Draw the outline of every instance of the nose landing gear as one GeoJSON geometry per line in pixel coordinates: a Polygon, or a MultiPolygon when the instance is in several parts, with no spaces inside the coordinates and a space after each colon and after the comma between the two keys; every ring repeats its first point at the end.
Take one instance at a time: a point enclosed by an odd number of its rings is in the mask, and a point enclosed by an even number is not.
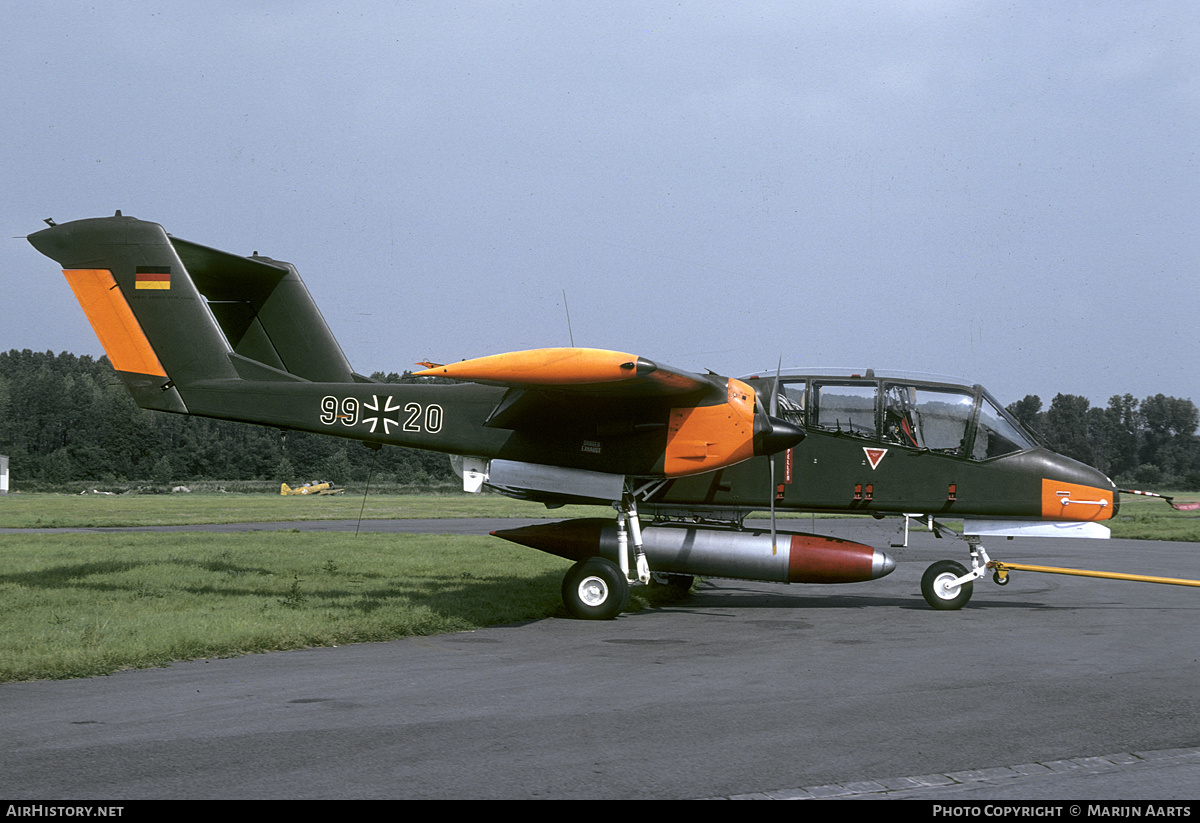
{"type": "Polygon", "coordinates": [[[921,586],[922,594],[929,605],[936,610],[960,610],[969,600],[973,592],[973,579],[967,569],[955,561],[943,560],[930,565],[922,577],[921,586]]]}
{"type": "MultiPolygon", "coordinates": [[[[926,601],[934,610],[957,610],[966,605],[973,593],[973,582],[983,577],[989,566],[990,560],[978,537],[960,534],[936,522],[932,525],[940,536],[946,535],[967,541],[971,551],[971,570],[952,560],[938,561],[929,566],[922,577],[921,592],[926,601]]],[[[996,579],[1002,585],[1008,581],[996,579]]]]}

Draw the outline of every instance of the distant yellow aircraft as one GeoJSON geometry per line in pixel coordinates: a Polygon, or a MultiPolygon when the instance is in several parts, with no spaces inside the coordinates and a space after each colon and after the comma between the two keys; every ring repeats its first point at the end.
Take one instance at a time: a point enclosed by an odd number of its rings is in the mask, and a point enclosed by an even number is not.
{"type": "Polygon", "coordinates": [[[281,495],[285,496],[294,495],[331,495],[344,493],[344,489],[331,489],[331,483],[327,482],[313,482],[294,489],[285,483],[281,483],[281,495]]]}

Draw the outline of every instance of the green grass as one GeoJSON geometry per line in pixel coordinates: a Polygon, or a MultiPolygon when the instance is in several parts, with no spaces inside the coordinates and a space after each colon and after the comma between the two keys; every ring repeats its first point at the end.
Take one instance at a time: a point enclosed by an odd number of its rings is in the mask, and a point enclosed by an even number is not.
{"type": "MultiPolygon", "coordinates": [[[[559,591],[569,561],[486,536],[312,533],[289,531],[237,534],[161,533],[0,534],[0,682],[96,676],[124,669],[160,666],[176,661],[473,630],[485,626],[567,616],[559,591]]],[[[672,592],[634,587],[630,611],[670,602],[672,592]]]]}
{"type": "Polygon", "coordinates": [[[307,497],[238,493],[220,493],[156,495],[76,495],[37,493],[0,495],[0,528],[69,528],[164,525],[354,519],[382,519],[489,517],[543,517],[562,518],[615,515],[610,507],[572,506],[551,510],[539,504],[491,494],[401,495],[370,495],[366,499],[344,495],[307,497]]]}
{"type": "Polygon", "coordinates": [[[71,534],[0,535],[0,603],[0,681],[90,676],[123,669],[162,665],[179,660],[437,634],[565,614],[559,589],[568,561],[491,538],[436,535],[318,534],[287,531],[249,534],[71,534]]]}
{"type": "MultiPolygon", "coordinates": [[[[1200,510],[1183,512],[1174,510],[1164,501],[1151,498],[1122,495],[1118,517],[1105,523],[1111,527],[1113,537],[1121,538],[1171,541],[1200,542],[1200,510]]],[[[1184,492],[1167,494],[1177,497],[1177,503],[1200,499],[1200,494],[1184,492]]]]}
{"type": "MultiPolygon", "coordinates": [[[[121,496],[26,493],[0,496],[0,527],[27,528],[101,527],[351,519],[378,519],[485,517],[546,517],[558,519],[615,515],[610,507],[569,506],[551,510],[542,505],[491,494],[370,495],[366,499],[344,496],[307,497],[238,493],[206,493],[163,495],[125,495],[121,496]]],[[[1200,511],[1178,513],[1161,500],[1124,495],[1118,519],[1106,522],[1115,537],[1200,542],[1200,511]]],[[[1181,500],[1200,498],[1200,494],[1178,493],[1181,500]]],[[[781,519],[809,519],[809,515],[781,515],[781,519]]],[[[767,516],[761,513],[753,516],[759,520],[767,516]]],[[[818,515],[819,520],[832,516],[818,515]]]]}

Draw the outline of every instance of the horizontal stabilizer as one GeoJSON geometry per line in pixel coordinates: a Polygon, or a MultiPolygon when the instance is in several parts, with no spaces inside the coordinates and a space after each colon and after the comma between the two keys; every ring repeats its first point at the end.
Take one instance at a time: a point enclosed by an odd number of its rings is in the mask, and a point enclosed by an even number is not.
{"type": "Polygon", "coordinates": [[[214,317],[235,353],[273,368],[312,382],[354,382],[353,371],[294,266],[262,256],[243,257],[172,237],[170,241],[197,289],[208,303],[214,317]]]}

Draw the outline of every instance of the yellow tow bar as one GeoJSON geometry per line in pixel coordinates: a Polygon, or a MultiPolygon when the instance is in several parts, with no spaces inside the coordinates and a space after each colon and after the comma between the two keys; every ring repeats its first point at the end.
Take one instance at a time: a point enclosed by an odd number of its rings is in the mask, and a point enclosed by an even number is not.
{"type": "Polygon", "coordinates": [[[1078,576],[1186,586],[1200,587],[1200,580],[1194,580],[1085,570],[994,561],[989,561],[986,567],[994,570],[994,581],[1001,585],[1007,584],[1008,571],[1027,571],[1078,576]]]}

